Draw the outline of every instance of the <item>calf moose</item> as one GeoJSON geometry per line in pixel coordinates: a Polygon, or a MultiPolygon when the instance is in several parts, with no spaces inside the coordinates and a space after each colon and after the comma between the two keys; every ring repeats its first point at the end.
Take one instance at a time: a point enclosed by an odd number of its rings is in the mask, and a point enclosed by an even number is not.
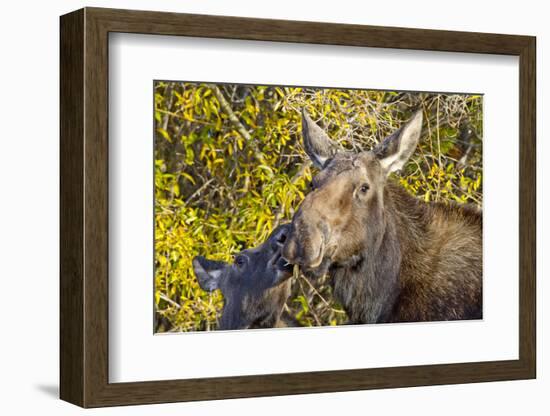
{"type": "Polygon", "coordinates": [[[291,224],[285,224],[276,228],[265,242],[256,248],[244,250],[236,256],[233,264],[209,260],[201,256],[193,258],[193,267],[200,286],[204,290],[209,292],[220,289],[225,299],[219,326],[220,330],[256,328],[271,328],[278,325],[284,305],[290,294],[290,278],[294,269],[281,256],[281,249],[288,233],[291,224]]]}
{"type": "Polygon", "coordinates": [[[304,111],[302,123],[304,146],[307,154],[320,171],[312,182],[312,190],[302,202],[292,221],[292,228],[283,248],[283,257],[291,263],[298,264],[308,277],[328,274],[335,298],[345,309],[351,323],[401,322],[476,319],[482,318],[482,215],[478,208],[463,204],[426,203],[415,198],[390,178],[389,174],[401,169],[414,152],[420,136],[422,124],[422,113],[418,110],[406,124],[371,150],[355,154],[342,150],[304,111]]]}

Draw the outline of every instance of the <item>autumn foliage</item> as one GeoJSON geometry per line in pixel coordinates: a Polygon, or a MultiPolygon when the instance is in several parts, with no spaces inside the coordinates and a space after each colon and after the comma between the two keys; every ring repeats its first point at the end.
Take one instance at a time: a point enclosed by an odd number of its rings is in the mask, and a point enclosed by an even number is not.
{"type": "MultiPolygon", "coordinates": [[[[314,169],[305,155],[301,142],[301,112],[304,108],[333,138],[349,149],[367,149],[394,131],[418,108],[423,108],[425,122],[420,145],[408,164],[398,176],[398,180],[409,192],[426,201],[457,201],[482,205],[482,97],[477,95],[442,94],[265,86],[206,84],[179,82],[156,82],[154,87],[155,151],[155,307],[157,332],[207,330],[215,329],[223,300],[219,291],[211,294],[201,290],[194,276],[191,261],[196,254],[227,261],[240,250],[260,244],[280,221],[289,221],[307,192],[314,169]]],[[[293,281],[291,294],[284,311],[301,325],[337,325],[347,320],[341,307],[332,300],[330,286],[325,279],[313,282],[298,274],[293,281]]]]}

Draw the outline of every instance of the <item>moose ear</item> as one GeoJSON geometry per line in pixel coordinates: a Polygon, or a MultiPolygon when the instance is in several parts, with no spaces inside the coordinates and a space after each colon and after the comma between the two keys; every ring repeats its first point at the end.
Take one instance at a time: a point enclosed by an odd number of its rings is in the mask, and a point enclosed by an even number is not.
{"type": "Polygon", "coordinates": [[[410,120],[403,126],[376,146],[373,151],[379,160],[384,170],[389,174],[392,172],[402,169],[405,164],[413,154],[419,140],[421,131],[423,118],[422,114],[422,110],[417,110],[410,120]]]}
{"type": "Polygon", "coordinates": [[[310,158],[315,166],[321,169],[324,167],[325,162],[339,152],[340,146],[329,138],[327,134],[312,120],[304,109],[302,112],[302,131],[304,147],[307,154],[310,158]]]}
{"type": "Polygon", "coordinates": [[[219,288],[220,277],[222,276],[224,269],[228,266],[227,263],[209,260],[201,256],[196,256],[192,262],[194,271],[201,288],[206,291],[211,292],[219,288]]]}

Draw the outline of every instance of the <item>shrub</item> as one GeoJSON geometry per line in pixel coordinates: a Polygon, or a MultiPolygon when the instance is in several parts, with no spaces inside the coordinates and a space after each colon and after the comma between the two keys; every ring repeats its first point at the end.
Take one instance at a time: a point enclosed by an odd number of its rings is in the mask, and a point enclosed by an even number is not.
{"type": "MultiPolygon", "coordinates": [[[[193,257],[199,254],[215,259],[228,261],[240,250],[260,244],[281,221],[289,221],[305,194],[314,171],[301,145],[301,112],[303,108],[328,131],[329,135],[349,149],[368,149],[398,128],[419,106],[423,109],[425,120],[423,135],[415,155],[397,178],[409,192],[423,200],[482,204],[482,97],[475,95],[441,94],[267,86],[220,85],[179,82],[155,82],[155,280],[156,332],[216,329],[217,315],[222,306],[222,294],[202,292],[195,278],[191,263],[193,257]]],[[[346,321],[346,314],[332,299],[330,287],[323,278],[313,283],[299,274],[293,283],[292,294],[284,309],[303,325],[336,325],[346,321]]]]}

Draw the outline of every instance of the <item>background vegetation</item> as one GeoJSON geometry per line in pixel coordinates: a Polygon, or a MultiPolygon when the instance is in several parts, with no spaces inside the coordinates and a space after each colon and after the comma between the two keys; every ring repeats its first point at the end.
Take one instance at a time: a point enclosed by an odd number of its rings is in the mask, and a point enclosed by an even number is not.
{"type": "MultiPolygon", "coordinates": [[[[301,146],[301,112],[303,108],[338,141],[347,148],[368,149],[391,133],[409,118],[415,108],[422,107],[425,119],[423,134],[417,152],[397,178],[409,192],[427,201],[457,201],[482,205],[482,97],[471,95],[414,93],[263,86],[205,84],[178,82],[155,82],[155,288],[156,332],[203,330],[215,329],[222,302],[220,291],[210,294],[201,290],[193,274],[191,259],[199,254],[215,259],[230,261],[233,255],[243,249],[260,244],[280,221],[289,221],[303,198],[314,171],[301,146]]],[[[301,276],[295,276],[292,292],[284,310],[302,325],[333,325],[345,322],[346,316],[341,307],[333,302],[328,283],[322,279],[314,283],[301,276]]]]}

